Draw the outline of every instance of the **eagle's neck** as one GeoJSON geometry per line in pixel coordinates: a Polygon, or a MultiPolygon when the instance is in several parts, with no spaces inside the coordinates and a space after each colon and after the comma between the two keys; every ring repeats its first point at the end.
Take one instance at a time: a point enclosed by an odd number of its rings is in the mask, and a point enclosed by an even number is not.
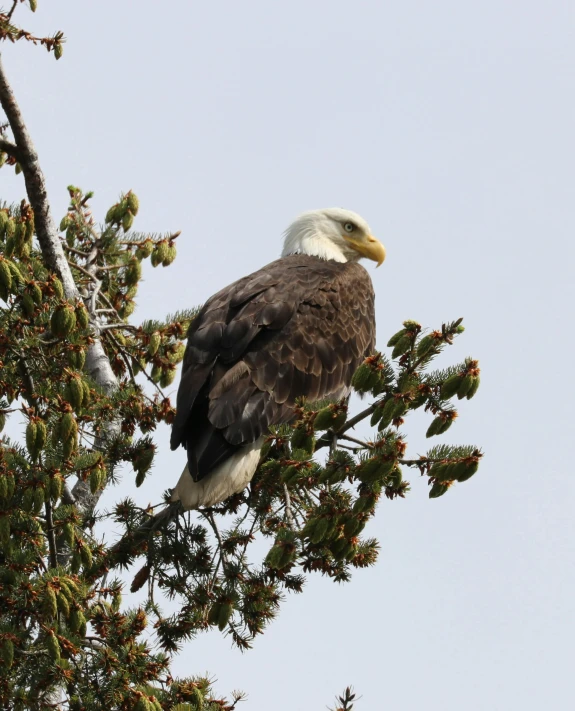
{"type": "Polygon", "coordinates": [[[331,260],[342,263],[349,261],[342,248],[326,236],[319,231],[310,226],[308,229],[288,229],[285,235],[284,246],[282,252],[282,257],[294,254],[304,254],[310,256],[314,256],[326,260],[331,260]]]}

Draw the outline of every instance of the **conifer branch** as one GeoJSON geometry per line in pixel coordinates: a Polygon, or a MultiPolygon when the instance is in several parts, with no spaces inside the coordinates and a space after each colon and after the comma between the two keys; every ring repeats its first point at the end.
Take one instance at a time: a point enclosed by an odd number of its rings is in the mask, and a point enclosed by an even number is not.
{"type": "MultiPolygon", "coordinates": [[[[51,501],[49,496],[47,496],[44,503],[46,515],[46,535],[48,542],[51,568],[56,568],[58,556],[53,522],[51,501]]],[[[35,393],[36,388],[34,382],[30,369],[23,353],[20,353],[20,362],[23,372],[27,390],[26,399],[33,408],[34,414],[38,416],[38,402],[35,393]]]]}
{"type": "MultiPolygon", "coordinates": [[[[47,266],[57,274],[62,283],[66,297],[71,300],[79,299],[80,295],[62,245],[56,225],[53,218],[47,192],[45,178],[39,162],[39,158],[8,79],[0,55],[0,102],[8,120],[20,155],[19,161],[24,175],[27,195],[34,213],[36,232],[44,260],[47,266]]],[[[90,377],[109,395],[118,388],[118,382],[102,344],[97,329],[97,320],[94,315],[92,320],[96,328],[96,336],[87,351],[85,368],[90,377]]],[[[101,490],[92,495],[88,483],[79,479],[73,489],[72,494],[81,513],[86,516],[93,510],[101,494],[101,490]]],[[[109,424],[107,435],[111,437],[120,432],[120,421],[109,424]]]]}
{"type": "Polygon", "coordinates": [[[348,686],[344,691],[344,692],[341,696],[337,697],[336,701],[339,705],[334,709],[330,709],[330,711],[351,711],[354,707],[352,702],[356,700],[356,696],[353,692],[352,687],[348,686]]]}

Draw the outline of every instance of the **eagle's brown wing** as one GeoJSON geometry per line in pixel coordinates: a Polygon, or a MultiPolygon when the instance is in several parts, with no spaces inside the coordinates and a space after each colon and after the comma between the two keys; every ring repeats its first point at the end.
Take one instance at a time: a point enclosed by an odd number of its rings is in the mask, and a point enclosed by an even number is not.
{"type": "Polygon", "coordinates": [[[292,255],[278,260],[227,287],[211,297],[191,324],[177,399],[177,413],[171,435],[172,450],[182,444],[187,448],[189,471],[197,482],[242,446],[253,442],[275,425],[291,421],[296,398],[304,397],[309,401],[342,397],[348,392],[352,375],[365,356],[373,351],[375,343],[374,295],[370,277],[362,266],[354,263],[339,263],[305,255],[292,255]]]}

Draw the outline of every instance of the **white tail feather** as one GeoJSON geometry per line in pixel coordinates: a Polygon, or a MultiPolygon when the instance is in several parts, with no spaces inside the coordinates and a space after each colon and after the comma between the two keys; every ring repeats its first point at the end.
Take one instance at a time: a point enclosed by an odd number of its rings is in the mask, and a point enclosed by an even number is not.
{"type": "Polygon", "coordinates": [[[232,495],[241,492],[251,480],[256,470],[259,460],[264,438],[260,437],[254,443],[244,446],[208,475],[197,482],[194,482],[186,465],[175,488],[173,488],[171,501],[181,501],[184,510],[196,509],[202,507],[212,506],[223,501],[232,495]]]}

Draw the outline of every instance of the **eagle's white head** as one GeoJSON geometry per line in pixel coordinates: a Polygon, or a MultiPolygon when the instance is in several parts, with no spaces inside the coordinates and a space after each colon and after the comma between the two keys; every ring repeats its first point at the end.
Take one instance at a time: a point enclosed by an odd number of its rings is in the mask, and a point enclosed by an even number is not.
{"type": "Polygon", "coordinates": [[[377,262],[378,267],[385,260],[385,247],[372,235],[368,224],[362,217],[351,211],[339,208],[329,208],[304,212],[289,226],[284,235],[283,257],[293,254],[304,254],[338,262],[354,262],[364,257],[377,262]]]}

